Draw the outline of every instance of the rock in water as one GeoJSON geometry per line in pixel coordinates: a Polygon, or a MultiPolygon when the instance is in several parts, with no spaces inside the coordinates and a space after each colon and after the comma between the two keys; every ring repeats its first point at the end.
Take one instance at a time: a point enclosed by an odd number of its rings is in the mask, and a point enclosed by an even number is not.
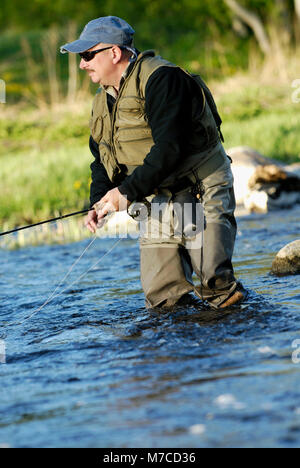
{"type": "Polygon", "coordinates": [[[288,172],[291,173],[300,177],[300,163],[292,163],[294,164],[287,165],[283,168],[288,172]]]}
{"type": "Polygon", "coordinates": [[[244,204],[245,199],[249,192],[248,184],[251,177],[255,172],[258,166],[261,166],[275,163],[275,161],[265,157],[258,152],[251,148],[246,146],[241,146],[239,147],[235,147],[227,150],[227,154],[231,157],[233,161],[232,166],[232,170],[234,177],[234,187],[237,204],[244,204]]]}
{"type": "Polygon", "coordinates": [[[265,212],[278,209],[290,208],[300,201],[300,178],[295,174],[286,171],[279,166],[273,164],[269,165],[258,166],[250,178],[248,182],[249,193],[246,196],[244,202],[245,206],[251,211],[258,211],[265,212]]]}
{"type": "Polygon", "coordinates": [[[278,253],[275,258],[273,262],[271,272],[276,275],[279,276],[298,274],[300,274],[300,239],[287,245],[282,249],[278,253]]]}
{"type": "Polygon", "coordinates": [[[298,163],[287,166],[282,165],[279,161],[273,160],[265,157],[250,147],[237,147],[227,150],[227,154],[233,159],[232,169],[234,176],[234,187],[237,204],[243,204],[248,212],[259,212],[266,213],[272,210],[284,209],[292,207],[300,201],[300,166],[298,163]]]}
{"type": "Polygon", "coordinates": [[[250,190],[258,184],[269,184],[283,181],[287,180],[288,176],[286,172],[278,166],[274,164],[262,165],[257,167],[254,173],[250,178],[248,184],[250,190]]]}

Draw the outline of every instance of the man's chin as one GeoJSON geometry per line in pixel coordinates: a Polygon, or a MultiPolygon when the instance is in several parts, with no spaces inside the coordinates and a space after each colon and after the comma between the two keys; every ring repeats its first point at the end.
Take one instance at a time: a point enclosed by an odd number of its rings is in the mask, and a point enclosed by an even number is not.
{"type": "Polygon", "coordinates": [[[100,81],[98,77],[96,76],[95,72],[91,72],[90,74],[89,72],[89,76],[92,82],[95,83],[99,83],[100,81]]]}

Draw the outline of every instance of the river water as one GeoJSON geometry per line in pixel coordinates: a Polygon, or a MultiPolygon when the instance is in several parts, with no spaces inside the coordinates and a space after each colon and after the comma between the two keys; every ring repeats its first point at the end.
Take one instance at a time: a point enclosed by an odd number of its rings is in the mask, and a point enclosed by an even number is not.
{"type": "MultiPolygon", "coordinates": [[[[239,230],[234,259],[236,274],[251,291],[248,302],[230,313],[221,316],[200,308],[179,308],[171,314],[146,311],[139,281],[139,253],[136,239],[124,239],[89,273],[34,315],[28,318],[46,299],[87,245],[88,240],[68,245],[35,247],[14,251],[1,250],[0,289],[0,375],[1,381],[0,416],[0,447],[169,447],[300,447],[300,362],[300,299],[299,276],[277,278],[268,274],[275,254],[281,247],[299,237],[300,207],[293,210],[239,218],[238,225],[239,230]]],[[[67,281],[71,284],[114,245],[116,239],[97,239],[74,269],[67,281]]]]}

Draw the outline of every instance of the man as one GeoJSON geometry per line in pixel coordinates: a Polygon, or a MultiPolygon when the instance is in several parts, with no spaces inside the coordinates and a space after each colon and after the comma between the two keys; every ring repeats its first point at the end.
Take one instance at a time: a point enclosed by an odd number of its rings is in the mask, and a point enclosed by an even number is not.
{"type": "Polygon", "coordinates": [[[141,53],[133,46],[134,31],[128,23],[118,17],[110,16],[91,20],[85,27],[79,39],[61,47],[61,52],[79,53],[81,57],[80,68],[88,73],[92,82],[100,85],[94,101],[91,122],[90,148],[95,159],[92,164],[91,205],[94,209],[86,218],[86,226],[91,232],[95,232],[98,224],[108,212],[125,210],[132,202],[152,199],[152,203],[165,201],[169,211],[182,200],[196,206],[199,200],[203,202],[205,217],[203,247],[190,248],[183,235],[181,238],[171,233],[163,238],[151,234],[141,238],[141,280],[148,307],[168,307],[182,301],[192,290],[215,309],[223,309],[245,300],[246,292],[240,283],[236,281],[231,263],[236,233],[236,222],[234,216],[235,203],[232,172],[221,142],[220,119],[212,96],[202,80],[192,76],[180,68],[149,51],[141,53]],[[195,288],[192,281],[193,270],[201,280],[201,288],[195,288]]]}

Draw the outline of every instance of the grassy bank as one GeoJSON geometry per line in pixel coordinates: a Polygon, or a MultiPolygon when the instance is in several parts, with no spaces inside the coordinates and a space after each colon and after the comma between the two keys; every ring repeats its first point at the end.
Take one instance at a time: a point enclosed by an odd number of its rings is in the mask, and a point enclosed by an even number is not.
{"type": "Polygon", "coordinates": [[[250,146],[266,156],[275,159],[288,163],[299,162],[300,154],[300,141],[299,137],[300,123],[299,113],[300,105],[292,102],[292,96],[293,90],[289,81],[283,84],[269,83],[261,83],[253,84],[250,76],[232,78],[216,85],[216,98],[223,120],[223,130],[226,148],[242,145],[250,146]]]}
{"type": "Polygon", "coordinates": [[[45,109],[44,111],[33,109],[27,106],[18,105],[0,104],[1,113],[0,116],[0,161],[8,161],[11,155],[22,154],[39,154],[41,158],[45,158],[49,151],[59,149],[68,149],[86,145],[89,137],[89,127],[88,123],[92,102],[92,95],[87,100],[75,106],[66,105],[61,107],[58,106],[54,109],[45,109]]]}
{"type": "Polygon", "coordinates": [[[1,225],[5,228],[24,223],[33,223],[62,212],[66,213],[73,210],[82,210],[88,203],[90,177],[89,170],[90,156],[87,146],[79,146],[70,148],[60,148],[56,150],[23,152],[9,155],[1,158],[1,165],[0,182],[1,186],[0,203],[0,213],[1,225]]]}
{"type": "MultiPolygon", "coordinates": [[[[89,166],[92,160],[88,147],[89,129],[88,124],[93,95],[87,86],[84,92],[80,94],[80,86],[70,94],[72,83],[58,102],[39,101],[39,86],[41,85],[37,71],[36,82],[24,81],[30,96],[35,98],[34,104],[30,104],[23,92],[22,83],[15,88],[15,99],[19,89],[21,98],[15,102],[8,94],[7,104],[0,104],[1,111],[0,118],[0,161],[1,165],[0,178],[0,230],[3,231],[19,225],[27,224],[70,212],[82,209],[88,205],[90,177],[89,166]]],[[[300,153],[300,141],[298,137],[300,128],[299,109],[300,104],[293,104],[291,97],[294,90],[291,86],[292,81],[300,76],[299,61],[295,55],[292,61],[286,60],[287,67],[280,73],[273,75],[272,69],[267,73],[256,65],[249,68],[248,73],[241,72],[237,75],[218,81],[207,81],[215,96],[223,122],[223,131],[226,148],[243,145],[250,146],[266,156],[289,163],[299,161],[300,153]]],[[[76,223],[67,223],[70,228],[66,229],[66,239],[75,240],[82,235],[82,226],[77,230],[76,223]]],[[[70,70],[77,74],[76,63],[68,70],[64,70],[63,74],[67,78],[70,70]]],[[[46,227],[39,236],[41,242],[47,239],[46,227]]],[[[48,239],[53,239],[53,231],[49,228],[48,239]]],[[[0,69],[0,78],[4,76],[3,63],[0,69]]],[[[60,86],[61,94],[66,80],[60,86]]],[[[37,38],[32,37],[31,41],[32,45],[37,38]]],[[[13,92],[12,88],[8,87],[9,94],[13,92]]],[[[25,241],[21,234],[20,243],[25,241]]]]}
{"type": "MultiPolygon", "coordinates": [[[[49,149],[44,148],[41,150],[37,148],[26,151],[10,153],[0,157],[1,162],[0,181],[1,186],[0,201],[0,231],[10,230],[16,226],[26,225],[84,209],[89,206],[90,165],[91,157],[87,145],[80,144],[76,146],[71,141],[66,141],[63,145],[52,142],[49,149]],[[57,144],[57,149],[52,148],[57,144]]],[[[77,241],[90,235],[84,226],[82,215],[55,223],[47,224],[9,235],[0,238],[0,248],[18,248],[27,245],[40,245],[46,243],[60,243],[77,241]]]]}
{"type": "MultiPolygon", "coordinates": [[[[0,119],[0,129],[1,139],[5,144],[1,146],[0,155],[1,166],[0,179],[1,188],[0,197],[0,209],[1,231],[17,225],[35,222],[58,214],[81,209],[88,204],[90,177],[89,165],[92,159],[88,147],[88,139],[89,135],[88,122],[92,96],[89,101],[72,109],[67,107],[45,112],[29,110],[21,107],[2,106],[4,110],[0,119]]],[[[229,80],[226,87],[224,83],[212,84],[223,120],[223,130],[226,148],[242,145],[247,145],[272,158],[288,162],[299,161],[300,150],[299,129],[299,106],[291,102],[291,89],[288,85],[275,87],[246,84],[240,79],[233,82],[229,80]]]]}

